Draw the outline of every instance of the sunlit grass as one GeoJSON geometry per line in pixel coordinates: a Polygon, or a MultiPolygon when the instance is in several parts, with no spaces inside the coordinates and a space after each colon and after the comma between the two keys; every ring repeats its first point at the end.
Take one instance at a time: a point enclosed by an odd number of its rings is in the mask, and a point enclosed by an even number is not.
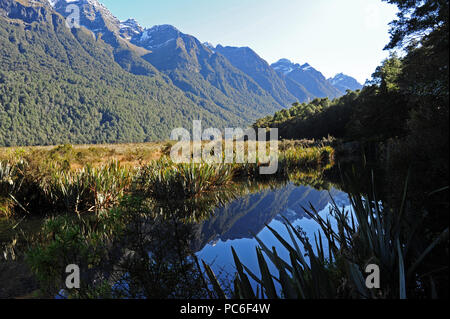
{"type": "Polygon", "coordinates": [[[152,163],[142,168],[140,174],[140,184],[148,195],[158,200],[175,200],[186,199],[209,193],[230,184],[232,180],[232,170],[230,166],[226,165],[212,165],[204,163],[194,164],[178,164],[174,163],[168,159],[165,158],[152,163]]]}
{"type": "Polygon", "coordinates": [[[44,187],[43,192],[53,205],[63,211],[73,211],[78,214],[88,212],[98,212],[102,210],[106,210],[118,204],[120,200],[131,187],[133,178],[133,170],[123,167],[117,162],[112,162],[107,165],[95,168],[88,166],[80,170],[74,171],[57,171],[53,173],[48,182],[44,187]]]}
{"type": "MultiPolygon", "coordinates": [[[[322,171],[334,165],[334,150],[330,147],[321,145],[306,147],[291,141],[286,141],[281,143],[278,161],[278,171],[272,175],[260,175],[260,168],[268,165],[256,156],[256,163],[248,161],[246,156],[246,163],[215,164],[205,163],[176,164],[168,158],[173,143],[163,143],[98,146],[81,146],[63,145],[55,147],[16,148],[0,149],[0,158],[4,158],[0,166],[0,214],[9,217],[14,214],[61,213],[71,212],[76,214],[106,210],[116,205],[125,192],[139,191],[156,200],[182,200],[209,194],[233,183],[249,180],[265,181],[275,179],[287,179],[316,170],[322,171]],[[124,158],[125,164],[115,158],[124,158]]],[[[245,153],[251,148],[250,142],[241,142],[245,153]]],[[[277,150],[267,147],[267,153],[277,150]]]]}

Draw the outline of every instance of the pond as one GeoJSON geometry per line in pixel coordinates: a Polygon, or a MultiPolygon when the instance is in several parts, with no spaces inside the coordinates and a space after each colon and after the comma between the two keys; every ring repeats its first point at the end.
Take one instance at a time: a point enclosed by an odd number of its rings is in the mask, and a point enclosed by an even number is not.
{"type": "MultiPolygon", "coordinates": [[[[242,263],[248,267],[254,274],[260,276],[256,253],[256,249],[259,245],[255,237],[256,235],[269,248],[275,247],[280,256],[285,260],[289,260],[289,255],[287,251],[268,228],[266,224],[276,231],[287,241],[291,242],[285,223],[286,218],[295,228],[300,227],[314,246],[315,242],[315,236],[319,231],[319,225],[306,214],[303,208],[314,207],[321,217],[326,219],[332,206],[332,198],[339,207],[350,211],[351,207],[347,194],[334,188],[327,190],[317,190],[309,186],[297,186],[292,183],[288,184],[277,189],[271,189],[244,196],[216,209],[211,219],[199,225],[196,241],[196,256],[210,265],[216,274],[220,274],[222,281],[231,280],[236,272],[232,254],[232,247],[235,249],[242,263]]],[[[273,264],[269,263],[270,272],[277,275],[277,270],[273,264]]],[[[325,252],[328,246],[324,241],[325,252]]]]}
{"type": "MultiPolygon", "coordinates": [[[[70,250],[64,239],[67,234],[59,225],[52,232],[60,232],[55,238],[62,238],[60,242],[54,240],[42,247],[32,261],[33,266],[45,274],[48,287],[45,296],[66,296],[64,285],[66,276],[65,267],[72,264],[79,265],[81,273],[82,289],[77,292],[80,298],[104,297],[109,298],[154,298],[158,299],[177,298],[211,298],[200,270],[204,262],[211,267],[225,290],[230,291],[236,272],[232,251],[233,247],[243,264],[256,276],[260,276],[255,247],[259,246],[256,236],[269,248],[275,247],[281,258],[289,260],[288,252],[269,230],[267,225],[279,233],[286,241],[290,242],[284,218],[306,235],[314,247],[319,226],[303,209],[313,207],[323,219],[329,215],[333,200],[340,207],[350,210],[348,195],[339,189],[339,184],[328,181],[320,174],[301,174],[288,179],[235,183],[229,188],[219,189],[210,194],[187,200],[172,200],[160,202],[133,201],[123,207],[126,218],[119,221],[121,230],[103,239],[103,230],[98,233],[100,237],[89,228],[89,218],[81,222],[84,233],[70,240],[70,250]]],[[[11,273],[25,262],[21,261],[3,265],[11,273]]],[[[62,221],[63,228],[80,223],[78,219],[69,216],[69,222],[62,221]]],[[[7,287],[8,296],[15,296],[16,287],[7,287]]],[[[268,262],[271,273],[278,276],[275,266],[268,262]]],[[[97,229],[98,220],[94,219],[93,225],[97,229]]],[[[107,217],[106,222],[110,223],[112,217],[107,217]]],[[[42,228],[40,234],[49,231],[42,228]]],[[[19,293],[25,296],[25,289],[19,293]]],[[[27,278],[32,276],[25,271],[27,278]]],[[[324,242],[325,252],[328,245],[324,242]]],[[[25,274],[16,273],[19,277],[25,274]]]]}

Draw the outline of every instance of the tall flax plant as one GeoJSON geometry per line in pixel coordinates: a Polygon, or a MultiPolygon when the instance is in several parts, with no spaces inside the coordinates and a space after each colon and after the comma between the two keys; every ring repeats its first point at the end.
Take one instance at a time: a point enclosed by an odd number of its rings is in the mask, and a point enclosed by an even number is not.
{"type": "Polygon", "coordinates": [[[232,178],[232,171],[230,166],[224,165],[218,165],[203,163],[198,163],[180,164],[174,163],[167,159],[163,159],[152,163],[141,170],[140,177],[140,184],[144,186],[144,191],[149,195],[157,200],[182,200],[209,193],[229,184],[232,178]]]}
{"type": "Polygon", "coordinates": [[[11,207],[14,205],[20,205],[15,197],[18,192],[19,192],[23,182],[23,172],[26,165],[25,161],[20,161],[16,163],[12,163],[8,161],[0,161],[0,214],[8,216],[11,214],[11,207]]]}
{"type": "MultiPolygon", "coordinates": [[[[407,186],[405,186],[404,199],[397,212],[381,204],[374,193],[362,196],[356,192],[349,194],[352,211],[339,207],[334,201],[329,215],[326,219],[322,218],[312,206],[303,210],[320,225],[321,231],[315,235],[315,242],[313,246],[304,233],[285,220],[285,226],[289,235],[290,242],[276,231],[268,226],[268,228],[289,253],[289,260],[282,260],[275,248],[270,249],[256,236],[260,246],[256,250],[261,276],[258,277],[242,264],[233,248],[233,254],[237,270],[234,293],[234,297],[247,299],[252,298],[324,299],[339,298],[401,298],[413,297],[423,288],[425,279],[433,280],[432,275],[437,269],[430,269],[429,276],[421,276],[417,270],[431,251],[440,243],[448,239],[448,228],[432,243],[424,249],[419,248],[416,231],[421,221],[416,221],[412,226],[405,216],[407,186]],[[380,268],[381,284],[380,289],[369,289],[366,283],[368,265],[376,265],[380,268]],[[269,261],[278,269],[278,276],[269,272],[269,261]],[[256,293],[250,283],[250,277],[258,286],[256,293]],[[275,283],[279,284],[281,290],[275,288],[275,283]],[[326,241],[329,249],[324,249],[326,241]],[[337,226],[333,227],[332,218],[337,226]]],[[[218,296],[225,296],[210,267],[205,264],[205,269],[218,296]]],[[[430,293],[435,297],[435,292],[430,293]]]]}
{"type": "Polygon", "coordinates": [[[98,212],[112,207],[119,202],[120,199],[132,184],[132,173],[128,168],[121,167],[120,163],[114,161],[99,168],[95,168],[88,166],[76,172],[70,171],[54,171],[49,183],[45,187],[44,191],[52,203],[55,208],[67,211],[74,211],[78,214],[88,212],[98,212]]]}

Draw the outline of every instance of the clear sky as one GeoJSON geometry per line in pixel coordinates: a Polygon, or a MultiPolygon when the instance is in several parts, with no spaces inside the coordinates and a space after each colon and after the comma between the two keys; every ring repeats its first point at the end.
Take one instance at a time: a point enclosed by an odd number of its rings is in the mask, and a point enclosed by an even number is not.
{"type": "Polygon", "coordinates": [[[389,42],[388,23],[395,19],[397,8],[380,0],[125,0],[99,0],[105,5],[121,20],[133,17],[144,27],[162,24],[171,24],[183,32],[197,37],[200,41],[232,46],[248,46],[255,50],[259,55],[270,63],[275,62],[281,58],[287,58],[296,63],[308,63],[320,71],[328,78],[342,72],[357,78],[363,84],[371,75],[375,69],[388,54],[383,48],[389,42]]]}

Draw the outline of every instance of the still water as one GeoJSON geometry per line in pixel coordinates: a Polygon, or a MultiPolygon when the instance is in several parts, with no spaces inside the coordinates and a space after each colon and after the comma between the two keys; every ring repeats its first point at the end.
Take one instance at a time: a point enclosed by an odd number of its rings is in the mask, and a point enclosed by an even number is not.
{"type": "MultiPolygon", "coordinates": [[[[351,208],[347,194],[336,189],[321,191],[308,186],[297,186],[289,182],[287,185],[277,189],[271,189],[244,196],[235,200],[216,210],[211,218],[199,225],[195,246],[198,258],[206,262],[222,280],[229,281],[236,274],[231,247],[235,249],[241,261],[245,265],[256,275],[260,276],[256,253],[257,242],[255,235],[269,248],[275,247],[279,255],[286,260],[290,259],[287,251],[266,226],[268,225],[275,230],[286,240],[290,242],[288,233],[282,217],[286,218],[295,228],[300,227],[308,237],[314,248],[315,244],[314,234],[319,233],[319,225],[306,214],[303,208],[314,207],[321,217],[325,219],[329,216],[332,205],[332,197],[340,208],[344,207],[349,212],[351,208]]],[[[270,269],[273,274],[277,274],[275,266],[269,262],[270,269]]],[[[328,248],[324,241],[325,252],[328,248]]],[[[333,218],[329,219],[333,222],[333,218]]]]}
{"type": "MultiPolygon", "coordinates": [[[[275,247],[279,256],[289,261],[288,252],[265,225],[268,225],[280,234],[286,241],[290,242],[290,237],[284,224],[284,216],[295,228],[300,228],[315,247],[315,234],[320,231],[318,224],[307,215],[303,208],[313,207],[325,220],[329,215],[333,200],[341,208],[350,211],[351,207],[347,194],[337,189],[337,185],[326,182],[324,188],[322,182],[314,183],[317,189],[299,181],[295,183],[284,180],[271,182],[247,183],[236,185],[230,190],[220,190],[208,197],[199,197],[192,201],[178,201],[174,199],[166,203],[156,203],[149,207],[129,208],[131,220],[124,233],[110,243],[95,249],[96,265],[91,267],[92,259],[86,258],[81,251],[71,251],[70,260],[60,260],[61,253],[55,254],[54,264],[64,266],[75,263],[80,266],[82,273],[82,282],[86,284],[78,296],[82,298],[92,297],[91,291],[98,293],[99,282],[111,287],[111,294],[107,293],[106,298],[155,298],[159,299],[172,298],[208,298],[208,294],[204,289],[204,282],[192,257],[193,254],[210,266],[222,284],[227,285],[232,284],[236,271],[231,248],[235,249],[242,263],[256,275],[260,276],[256,253],[257,237],[269,248],[275,247]],[[162,219],[155,217],[154,211],[161,212],[162,219]]],[[[65,279],[64,272],[57,297],[65,298],[67,292],[62,285],[65,279]]],[[[269,269],[273,275],[278,276],[277,268],[268,261],[269,269]]],[[[324,248],[327,252],[327,244],[324,240],[324,248]]],[[[55,273],[57,284],[59,275],[55,273]]],[[[13,284],[11,290],[16,291],[13,284]]],[[[106,297],[102,293],[98,297],[106,297]]]]}

